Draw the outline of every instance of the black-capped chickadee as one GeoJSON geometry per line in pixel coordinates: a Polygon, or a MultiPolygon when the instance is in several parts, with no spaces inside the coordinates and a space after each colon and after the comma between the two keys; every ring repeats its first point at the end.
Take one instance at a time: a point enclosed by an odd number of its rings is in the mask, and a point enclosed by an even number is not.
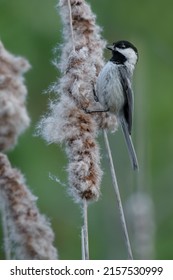
{"type": "Polygon", "coordinates": [[[134,69],[138,59],[138,51],[134,45],[127,41],[119,41],[107,47],[107,49],[112,50],[112,58],[108,61],[99,74],[96,85],[96,97],[105,110],[110,112],[116,115],[119,123],[121,126],[126,142],[131,162],[134,170],[138,169],[138,163],[134,147],[132,141],[131,136],[132,126],[133,104],[132,78],[134,69]]]}

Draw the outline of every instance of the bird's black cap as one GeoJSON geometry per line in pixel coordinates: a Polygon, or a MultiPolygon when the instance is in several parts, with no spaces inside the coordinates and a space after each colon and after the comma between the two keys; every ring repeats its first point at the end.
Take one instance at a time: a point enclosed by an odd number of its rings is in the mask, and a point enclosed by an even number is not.
{"type": "Polygon", "coordinates": [[[124,40],[122,40],[120,41],[115,42],[111,45],[107,45],[107,49],[111,50],[112,51],[116,51],[116,48],[123,49],[132,48],[138,56],[138,52],[137,49],[133,44],[128,41],[124,40]]]}

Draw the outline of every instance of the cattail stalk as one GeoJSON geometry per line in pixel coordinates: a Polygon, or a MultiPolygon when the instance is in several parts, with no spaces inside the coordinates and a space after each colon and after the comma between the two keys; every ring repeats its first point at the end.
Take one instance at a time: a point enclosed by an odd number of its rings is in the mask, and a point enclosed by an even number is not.
{"type": "Polygon", "coordinates": [[[82,227],[82,237],[81,235],[82,241],[82,245],[83,259],[88,260],[89,258],[89,246],[88,229],[88,213],[87,209],[88,209],[87,201],[85,198],[83,201],[83,219],[84,223],[82,227]]]}
{"type": "Polygon", "coordinates": [[[70,25],[70,30],[71,34],[72,44],[73,51],[75,51],[75,41],[73,31],[72,16],[71,2],[72,1],[68,0],[68,7],[69,11],[70,25]]]}
{"type": "Polygon", "coordinates": [[[81,230],[81,252],[82,260],[85,260],[85,254],[86,256],[85,251],[85,241],[84,232],[84,228],[82,225],[81,230]]]}
{"type": "Polygon", "coordinates": [[[109,162],[112,179],[112,181],[116,196],[120,218],[121,223],[124,236],[124,238],[127,250],[128,256],[129,259],[133,259],[133,256],[130,242],[128,232],[123,208],[118,184],[115,171],[114,165],[113,161],[110,147],[108,139],[106,130],[104,130],[104,136],[105,146],[107,151],[109,162]]]}
{"type": "MultiPolygon", "coordinates": [[[[88,230],[88,215],[87,210],[88,212],[87,202],[85,198],[83,200],[83,219],[84,223],[81,229],[81,239],[82,245],[81,243],[82,251],[82,259],[87,260],[85,259],[89,259],[89,247],[88,230]]],[[[75,44],[73,30],[72,17],[72,13],[70,0],[68,0],[69,15],[70,19],[70,26],[71,32],[72,44],[73,50],[75,53],[75,44]]]]}

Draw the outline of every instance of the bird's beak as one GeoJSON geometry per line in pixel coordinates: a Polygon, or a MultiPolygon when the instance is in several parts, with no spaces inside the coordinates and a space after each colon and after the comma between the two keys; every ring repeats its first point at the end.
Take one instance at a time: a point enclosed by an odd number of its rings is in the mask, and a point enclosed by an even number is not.
{"type": "Polygon", "coordinates": [[[106,48],[112,51],[114,50],[113,45],[107,45],[106,48]]]}

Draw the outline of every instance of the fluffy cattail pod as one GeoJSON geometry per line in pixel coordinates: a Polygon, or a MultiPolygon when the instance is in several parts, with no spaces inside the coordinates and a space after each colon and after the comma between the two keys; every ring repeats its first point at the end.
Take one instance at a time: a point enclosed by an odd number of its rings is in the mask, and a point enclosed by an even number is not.
{"type": "Polygon", "coordinates": [[[134,252],[136,255],[137,259],[154,259],[155,249],[155,228],[154,209],[153,202],[151,196],[147,193],[140,191],[133,194],[132,195],[128,201],[127,206],[127,211],[133,235],[133,242],[134,252]]]}
{"type": "Polygon", "coordinates": [[[24,80],[23,75],[30,67],[30,66],[27,60],[23,58],[14,56],[7,51],[4,47],[0,41],[0,151],[5,151],[11,149],[16,143],[18,137],[28,126],[30,122],[26,109],[25,105],[26,101],[27,90],[24,84],[24,80]]]}
{"type": "Polygon", "coordinates": [[[101,29],[96,25],[95,21],[96,17],[92,12],[89,5],[83,0],[60,0],[58,7],[63,24],[63,35],[64,43],[62,46],[61,60],[57,65],[62,75],[59,81],[55,84],[53,90],[61,97],[50,104],[50,111],[48,116],[42,118],[39,127],[39,133],[46,139],[48,143],[58,143],[65,142],[67,155],[69,160],[68,170],[70,191],[77,202],[84,198],[88,200],[93,200],[98,199],[100,191],[100,184],[102,175],[102,171],[100,167],[100,157],[98,144],[95,139],[98,132],[98,128],[108,128],[116,123],[115,118],[107,114],[87,114],[84,109],[93,107],[94,101],[93,89],[98,75],[104,63],[103,58],[103,50],[106,42],[102,40],[100,35],[101,29]]]}
{"type": "Polygon", "coordinates": [[[3,219],[4,239],[4,245],[7,258],[12,259],[57,259],[57,252],[52,244],[54,240],[54,235],[50,226],[50,224],[44,216],[40,214],[36,204],[37,197],[33,196],[29,189],[26,187],[24,179],[20,172],[17,170],[12,168],[6,156],[0,153],[0,208],[2,215],[3,219]]]}

